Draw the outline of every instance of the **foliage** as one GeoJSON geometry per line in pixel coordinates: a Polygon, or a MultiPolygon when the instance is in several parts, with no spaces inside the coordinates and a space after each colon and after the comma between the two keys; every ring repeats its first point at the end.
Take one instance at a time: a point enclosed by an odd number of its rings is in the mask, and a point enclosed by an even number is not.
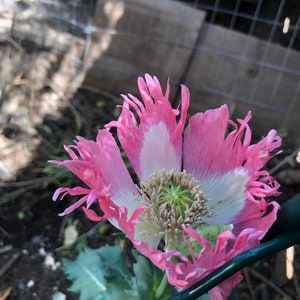
{"type": "Polygon", "coordinates": [[[63,264],[64,269],[69,279],[73,282],[70,288],[72,292],[80,293],[80,300],[115,300],[127,297],[128,299],[137,300],[147,299],[152,300],[165,300],[175,294],[175,288],[169,286],[164,278],[164,273],[153,265],[148,259],[136,253],[133,254],[137,261],[133,265],[133,273],[128,269],[128,265],[126,261],[124,252],[117,246],[107,246],[97,249],[84,248],[80,253],[75,261],[64,259],[63,264]]]}

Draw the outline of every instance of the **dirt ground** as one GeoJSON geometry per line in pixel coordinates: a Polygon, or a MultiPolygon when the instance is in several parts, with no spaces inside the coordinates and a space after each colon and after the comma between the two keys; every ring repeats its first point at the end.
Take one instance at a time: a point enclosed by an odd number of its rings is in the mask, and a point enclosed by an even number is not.
{"type": "MultiPolygon", "coordinates": [[[[64,293],[68,299],[77,299],[77,297],[66,290],[69,285],[60,266],[62,256],[75,254],[73,250],[64,249],[65,229],[71,224],[79,236],[79,241],[94,247],[108,243],[113,244],[109,228],[106,236],[99,235],[93,226],[97,225],[90,221],[80,212],[76,212],[69,217],[62,218],[57,215],[63,211],[66,203],[54,203],[51,199],[57,184],[63,184],[74,179],[68,175],[63,175],[53,181],[57,169],[47,171],[47,160],[56,157],[63,157],[63,144],[70,144],[77,134],[93,138],[97,129],[111,118],[113,100],[84,90],[79,90],[70,102],[72,109],[68,107],[53,113],[44,115],[43,122],[32,128],[28,128],[23,122],[27,123],[30,116],[11,118],[1,128],[2,147],[3,159],[6,165],[21,163],[19,157],[28,162],[15,173],[15,168],[11,168],[3,175],[10,176],[15,181],[1,182],[0,190],[0,291],[9,293],[8,299],[51,299],[57,290],[64,293]],[[84,121],[76,127],[74,123],[74,114],[80,113],[84,121]],[[111,103],[104,108],[97,108],[97,103],[101,106],[105,101],[111,103]],[[36,141],[37,147],[32,147],[31,141],[36,141]],[[109,115],[104,111],[109,110],[109,115]],[[23,155],[22,151],[29,156],[23,155]]],[[[25,103],[19,102],[19,108],[25,103]]]]}
{"type": "MultiPolygon", "coordinates": [[[[56,292],[62,292],[69,300],[78,299],[78,296],[68,291],[70,284],[61,268],[61,258],[66,257],[75,257],[76,247],[64,247],[68,229],[72,228],[78,236],[76,245],[83,243],[95,248],[101,245],[119,243],[114,237],[112,227],[105,228],[105,234],[100,233],[100,227],[86,218],[80,210],[62,219],[58,215],[66,206],[66,202],[55,203],[51,200],[53,193],[58,186],[70,186],[75,184],[75,179],[67,173],[62,173],[46,162],[50,159],[63,159],[65,154],[63,148],[63,144],[70,144],[77,134],[93,140],[98,129],[117,115],[118,111],[115,106],[121,102],[121,97],[90,89],[83,84],[75,93],[67,94],[58,88],[53,79],[59,69],[58,64],[63,62],[63,58],[56,54],[29,44],[16,45],[9,40],[0,42],[0,59],[4,67],[0,68],[0,182],[0,300],[52,299],[56,292]]],[[[244,280],[237,289],[238,299],[300,299],[300,247],[295,245],[294,262],[294,275],[290,280],[285,277],[285,258],[284,253],[274,256],[246,268],[244,272],[244,280]]],[[[282,185],[282,195],[277,200],[281,202],[300,192],[300,167],[296,160],[296,149],[290,149],[283,146],[283,152],[272,161],[267,167],[275,172],[276,177],[282,185]]]]}

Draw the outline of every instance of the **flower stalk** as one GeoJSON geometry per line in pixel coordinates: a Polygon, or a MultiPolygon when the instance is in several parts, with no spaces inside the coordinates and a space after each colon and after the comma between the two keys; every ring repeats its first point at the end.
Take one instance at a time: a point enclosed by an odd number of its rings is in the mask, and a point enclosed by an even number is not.
{"type": "Polygon", "coordinates": [[[161,299],[168,285],[168,279],[166,273],[165,273],[162,279],[160,284],[156,290],[155,293],[155,299],[159,300],[160,299],[161,299]]]}

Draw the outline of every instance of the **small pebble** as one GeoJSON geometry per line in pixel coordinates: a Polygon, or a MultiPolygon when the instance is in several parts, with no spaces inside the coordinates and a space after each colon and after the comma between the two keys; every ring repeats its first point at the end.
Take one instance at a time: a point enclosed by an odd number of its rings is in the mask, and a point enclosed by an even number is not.
{"type": "Polygon", "coordinates": [[[18,285],[18,289],[22,291],[27,290],[27,286],[24,284],[25,283],[21,281],[18,285]]]}
{"type": "Polygon", "coordinates": [[[39,250],[39,254],[42,256],[46,256],[46,252],[44,248],[40,248],[39,250]]]}
{"type": "Polygon", "coordinates": [[[27,283],[27,287],[30,288],[34,286],[35,282],[33,280],[29,280],[27,283]]]}
{"type": "Polygon", "coordinates": [[[57,269],[60,265],[60,263],[54,261],[56,260],[50,255],[48,255],[45,257],[44,264],[45,266],[51,268],[52,271],[58,270],[57,269]]]}
{"type": "Polygon", "coordinates": [[[29,253],[27,249],[22,249],[22,251],[21,251],[23,255],[28,255],[29,253]]]}
{"type": "Polygon", "coordinates": [[[66,295],[58,291],[59,292],[54,293],[53,297],[52,295],[52,300],[66,300],[66,295]]]}
{"type": "Polygon", "coordinates": [[[42,240],[41,236],[37,235],[35,237],[34,235],[31,239],[31,243],[35,245],[38,245],[42,244],[43,240],[42,240]]]}

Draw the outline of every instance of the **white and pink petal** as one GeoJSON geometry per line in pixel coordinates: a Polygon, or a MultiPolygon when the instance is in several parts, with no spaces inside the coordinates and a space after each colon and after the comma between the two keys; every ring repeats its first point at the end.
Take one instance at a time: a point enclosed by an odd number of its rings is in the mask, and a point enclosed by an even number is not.
{"type": "Polygon", "coordinates": [[[247,184],[250,179],[249,175],[245,169],[241,168],[236,168],[223,174],[208,175],[208,176],[200,180],[201,188],[208,200],[207,203],[207,208],[211,215],[203,218],[207,225],[231,224],[234,217],[239,214],[242,209],[244,209],[247,204],[246,197],[246,188],[247,184]]]}
{"type": "Polygon", "coordinates": [[[183,157],[183,166],[185,170],[199,180],[208,176],[222,174],[232,168],[233,160],[234,159],[228,160],[228,149],[224,150],[224,141],[228,122],[229,112],[227,106],[223,104],[220,108],[212,110],[208,110],[204,113],[198,113],[194,115],[189,119],[189,123],[184,134],[183,157]],[[230,167],[226,166],[230,163],[230,167]]]}
{"type": "Polygon", "coordinates": [[[167,88],[164,95],[160,84],[156,77],[152,77],[146,74],[145,79],[140,77],[138,80],[138,84],[143,103],[138,99],[130,94],[127,96],[123,95],[124,101],[121,114],[118,121],[113,121],[106,125],[107,128],[117,127],[118,138],[136,173],[140,180],[147,178],[154,172],[163,169],[169,170],[174,169],[180,170],[182,158],[182,133],[185,122],[189,100],[189,93],[186,87],[182,87],[182,93],[181,112],[177,109],[173,109],[169,101],[169,81],[167,84],[167,88]]]}
{"type": "MultiPolygon", "coordinates": [[[[84,188],[75,190],[66,188],[57,190],[54,197],[58,198],[58,193],[64,192],[72,195],[82,193],[88,194],[85,197],[86,208],[89,209],[92,204],[96,199],[100,199],[104,196],[109,197],[115,204],[126,206],[130,215],[141,204],[138,198],[139,194],[137,190],[122,158],[117,144],[111,134],[106,130],[99,130],[96,142],[79,137],[75,146],[72,146],[73,150],[69,147],[68,151],[73,159],[62,162],[50,161],[68,168],[84,182],[89,187],[86,189],[84,188]],[[74,151],[79,152],[77,156],[74,151]]],[[[83,204],[81,199],[80,204],[83,204]]]]}

